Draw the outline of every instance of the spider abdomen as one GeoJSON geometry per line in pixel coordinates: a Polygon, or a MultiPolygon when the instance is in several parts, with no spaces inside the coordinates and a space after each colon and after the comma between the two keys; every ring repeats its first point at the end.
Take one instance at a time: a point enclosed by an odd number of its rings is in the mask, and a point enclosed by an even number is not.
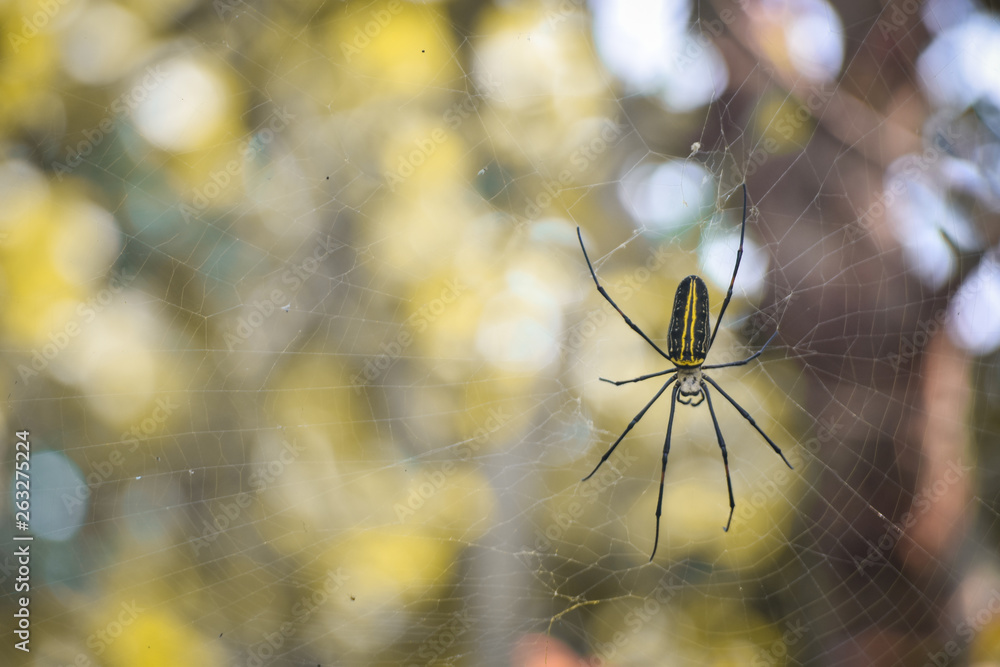
{"type": "Polygon", "coordinates": [[[709,309],[708,290],[703,280],[696,275],[690,275],[681,281],[676,291],[668,335],[668,355],[671,362],[677,366],[690,367],[701,366],[705,361],[708,351],[708,343],[710,339],[709,309]]]}

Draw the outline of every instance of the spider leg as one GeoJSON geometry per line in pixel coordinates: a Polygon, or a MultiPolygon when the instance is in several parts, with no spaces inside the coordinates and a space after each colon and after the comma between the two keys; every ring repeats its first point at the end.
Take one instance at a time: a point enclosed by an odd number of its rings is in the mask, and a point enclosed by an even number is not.
{"type": "Polygon", "coordinates": [[[746,184],[743,182],[743,218],[741,228],[741,234],[739,247],[737,253],[736,261],[731,282],[721,308],[709,341],[708,348],[710,350],[717,334],[721,323],[722,318],[732,298],[734,286],[744,249],[744,243],[747,212],[747,201],[746,184]]]}
{"type": "Polygon", "coordinates": [[[581,230],[578,226],[577,230],[580,243],[584,256],[593,279],[599,292],[615,309],[621,316],[629,327],[637,333],[659,353],[663,357],[669,359],[669,356],[660,348],[636,325],[629,318],[618,306],[599,282],[586,250],[583,243],[581,230]]]}
{"type": "Polygon", "coordinates": [[[708,376],[703,374],[702,378],[712,384],[715,389],[734,406],[745,419],[755,428],[771,447],[782,459],[790,469],[794,469],[785,457],[780,449],[763,431],[748,412],[743,408],[712,379],[708,376]]]}
{"type": "Polygon", "coordinates": [[[604,454],[597,465],[592,472],[580,481],[586,481],[594,475],[600,467],[610,456],[618,445],[628,433],[638,422],[668,387],[676,380],[676,376],[669,379],[638,414],[632,420],[628,425],[623,432],[604,454]]]}
{"type": "Polygon", "coordinates": [[[661,477],[656,512],[656,525],[654,545],[649,561],[652,562],[658,546],[659,532],[664,488],[665,472],[670,446],[672,426],[677,399],[680,386],[676,385],[672,393],[670,409],[667,430],[662,455],[661,477]]]}
{"type": "Polygon", "coordinates": [[[620,386],[624,384],[637,382],[656,377],[676,372],[677,368],[671,369],[653,373],[627,380],[619,381],[615,381],[604,378],[598,378],[602,381],[618,386],[620,386]]]}
{"type": "Polygon", "coordinates": [[[777,334],[776,330],[758,351],[749,357],[740,361],[726,363],[722,364],[706,365],[702,366],[703,370],[715,369],[729,367],[740,366],[745,365],[757,358],[762,354],[773,339],[777,334]]]}
{"type": "MultiPolygon", "coordinates": [[[[730,512],[724,531],[728,532],[734,512],[735,505],[728,462],[728,455],[726,446],[714,409],[708,390],[707,386],[702,382],[703,393],[707,402],[721,451],[726,473],[728,492],[729,496],[730,512]]],[[[718,388],[713,381],[713,384],[718,388]]]]}

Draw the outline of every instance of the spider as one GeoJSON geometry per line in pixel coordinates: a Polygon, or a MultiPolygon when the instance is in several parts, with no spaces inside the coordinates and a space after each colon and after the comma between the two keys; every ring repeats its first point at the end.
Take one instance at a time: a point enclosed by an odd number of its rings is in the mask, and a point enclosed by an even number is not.
{"type": "Polygon", "coordinates": [[[656,511],[656,532],[650,563],[655,555],[658,544],[665,475],[675,409],[678,402],[693,407],[707,402],[725,467],[730,509],[729,517],[723,531],[728,532],[735,507],[726,446],[706,382],[714,387],[766,441],[782,459],[789,469],[793,468],[779,448],[758,425],[749,413],[703,371],[745,365],[759,357],[777,333],[772,335],[757,352],[743,360],[724,364],[704,365],[726,309],[730,302],[743,251],[747,212],[746,187],[743,183],[743,214],[740,243],[731,281],[713,330],[709,328],[709,301],[707,287],[699,276],[691,275],[683,279],[677,287],[667,338],[667,353],[655,343],[624,313],[600,284],[583,243],[582,235],[578,226],[577,232],[583,254],[598,291],[619,313],[629,327],[637,333],[664,358],[673,364],[674,368],[620,381],[599,379],[617,386],[673,374],[634,418],[601,458],[594,470],[581,481],[586,481],[592,477],[629,432],[668,388],[676,381],[671,394],[670,410],[662,456],[661,476],[656,511]]]}

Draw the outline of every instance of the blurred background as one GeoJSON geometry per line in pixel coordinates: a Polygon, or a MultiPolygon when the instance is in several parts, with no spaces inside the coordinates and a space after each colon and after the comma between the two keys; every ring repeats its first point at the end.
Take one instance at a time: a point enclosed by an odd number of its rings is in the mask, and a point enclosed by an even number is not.
{"type": "Polygon", "coordinates": [[[5,392],[0,507],[0,614],[6,621],[0,663],[22,665],[1000,665],[1000,66],[1000,28],[993,8],[972,0],[640,0],[471,1],[7,0],[0,3],[0,365],[5,392]],[[744,359],[777,334],[756,362],[711,372],[795,465],[790,471],[740,414],[716,394],[715,407],[728,447],[736,509],[730,532],[724,468],[707,406],[676,409],[657,555],[651,563],[659,469],[670,400],[660,399],[591,480],[580,481],[659,388],[653,380],[615,387],[597,378],[625,379],[670,367],[596,292],[577,239],[578,225],[600,281],[628,315],[662,346],[677,282],[695,272],[707,281],[715,318],[733,272],[746,183],[747,235],[735,295],[707,360],[716,364],[744,359]]]}

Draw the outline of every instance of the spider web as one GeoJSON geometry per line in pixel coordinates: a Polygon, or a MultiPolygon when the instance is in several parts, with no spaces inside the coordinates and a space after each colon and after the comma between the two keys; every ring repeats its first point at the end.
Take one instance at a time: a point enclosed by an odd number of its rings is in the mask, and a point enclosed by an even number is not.
{"type": "Polygon", "coordinates": [[[7,383],[4,518],[12,535],[34,534],[26,577],[15,539],[0,547],[8,640],[0,649],[5,664],[103,665],[984,664],[1000,658],[997,480],[998,393],[997,146],[996,19],[973,3],[909,3],[461,2],[213,3],[11,3],[0,8],[6,36],[2,237],[7,383]],[[730,531],[724,466],[707,404],[675,409],[657,555],[649,563],[669,395],[654,404],[590,480],[582,479],[659,388],[657,379],[614,387],[607,383],[671,367],[596,292],[577,239],[578,226],[601,284],[654,343],[664,343],[676,284],[692,273],[707,280],[714,323],[737,257],[744,182],[749,196],[746,239],[736,290],[706,363],[732,363],[768,347],[749,365],[708,371],[785,453],[792,471],[718,391],[711,395],[728,451],[736,507],[730,531]],[[29,430],[31,443],[31,530],[16,526],[16,432],[29,430]],[[30,609],[30,654],[18,649],[16,629],[30,609]]]}

